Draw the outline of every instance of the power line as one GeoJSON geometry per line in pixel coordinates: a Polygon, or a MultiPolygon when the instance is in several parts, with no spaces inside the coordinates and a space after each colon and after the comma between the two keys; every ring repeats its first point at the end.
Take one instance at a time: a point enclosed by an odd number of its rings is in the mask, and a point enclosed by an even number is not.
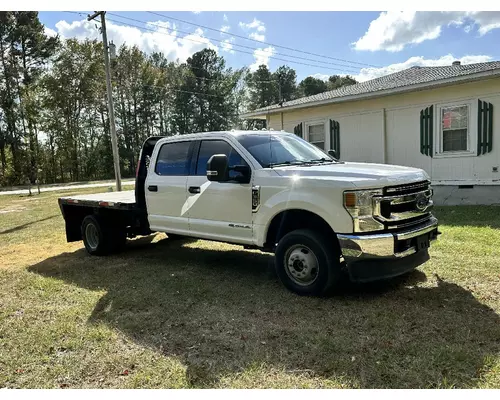
{"type": "MultiPolygon", "coordinates": [[[[139,26],[121,21],[115,20],[108,18],[108,21],[116,22],[116,23],[137,28],[138,29],[152,32],[174,37],[181,40],[186,40],[202,44],[207,44],[206,42],[197,40],[191,38],[183,37],[179,37],[176,35],[170,33],[159,31],[155,29],[139,26]]],[[[335,71],[345,72],[349,72],[354,73],[359,71],[353,70],[348,71],[345,69],[333,68],[296,61],[284,59],[265,54],[265,51],[260,51],[265,55],[270,58],[288,63],[292,63],[297,64],[308,66],[320,69],[325,69],[335,71]]],[[[238,52],[254,56],[256,54],[237,49],[232,49],[238,52]]],[[[205,39],[217,41],[222,42],[221,40],[210,38],[205,37],[205,39]]],[[[148,24],[148,22],[137,20],[141,23],[148,24]]],[[[84,14],[77,12],[70,12],[77,14],[84,14]]],[[[295,56],[284,55],[291,58],[295,56]]],[[[347,67],[350,68],[356,68],[354,67],[347,67]]],[[[189,35],[193,35],[190,32],[189,35]]]]}
{"type": "MultiPolygon", "coordinates": [[[[296,59],[315,62],[325,64],[343,67],[346,68],[360,68],[355,66],[340,64],[326,61],[316,60],[312,59],[298,56],[276,52],[272,53],[274,54],[296,59]]],[[[156,26],[163,28],[162,26],[152,22],[148,22],[139,20],[134,18],[127,17],[114,13],[108,12],[109,15],[112,15],[120,18],[129,20],[145,24],[156,26]]],[[[260,50],[256,48],[249,46],[233,43],[229,43],[233,46],[254,50],[260,50]]],[[[206,37],[206,39],[222,43],[228,43],[223,40],[219,39],[206,37]]],[[[176,29],[176,31],[184,34],[191,35],[192,33],[176,29]]],[[[263,43],[262,41],[258,43],[263,43]]]]}
{"type": "MultiPolygon", "coordinates": [[[[206,72],[210,72],[203,68],[192,66],[186,63],[184,63],[180,65],[180,67],[184,67],[191,70],[198,70],[206,72]]],[[[191,76],[196,79],[206,80],[211,81],[218,81],[223,82],[226,80],[222,79],[216,79],[196,76],[196,75],[191,76]]],[[[277,80],[255,80],[252,82],[259,83],[277,83],[281,81],[277,80]]],[[[66,11],[64,12],[75,14],[82,16],[86,13],[70,11],[66,11]]],[[[119,22],[114,20],[108,18],[108,21],[119,22]]],[[[161,70],[163,68],[160,68],[156,67],[156,68],[161,70]]],[[[152,30],[156,33],[157,31],[152,30]]],[[[107,14],[112,14],[108,12],[107,14]]],[[[96,20],[100,22],[100,21],[96,19],[96,20]]]]}
{"type": "MultiPolygon", "coordinates": [[[[119,21],[108,18],[108,21],[119,23],[139,29],[161,34],[174,37],[178,39],[191,41],[202,44],[207,44],[206,42],[194,40],[194,39],[183,37],[181,38],[176,35],[165,32],[162,32],[157,30],[139,26],[121,21],[119,21]]],[[[265,54],[262,50],[263,55],[276,60],[283,61],[289,63],[298,64],[312,67],[320,69],[324,69],[336,71],[346,72],[346,70],[347,69],[343,69],[327,67],[321,65],[317,65],[290,60],[280,58],[265,54]]],[[[255,54],[250,52],[242,51],[244,50],[233,49],[233,50],[241,53],[248,54],[254,56],[255,54]]],[[[347,71],[348,72],[359,72],[355,70],[347,71]]],[[[205,37],[205,39],[211,40],[215,40],[217,39],[212,39],[205,37]]],[[[354,68],[353,66],[348,68],[354,68]]],[[[142,21],[141,21],[143,23],[147,23],[142,21]]]]}
{"type": "MultiPolygon", "coordinates": [[[[108,21],[110,21],[138,28],[138,29],[142,29],[175,37],[179,39],[190,40],[198,43],[207,44],[204,42],[196,41],[191,39],[179,38],[175,35],[170,34],[163,32],[158,32],[157,30],[140,27],[132,24],[128,24],[121,21],[118,21],[108,18],[108,21]]],[[[193,78],[198,79],[211,81],[222,82],[226,81],[223,79],[217,79],[195,76],[197,75],[193,75],[193,78]]],[[[202,93],[177,90],[169,88],[170,90],[174,91],[190,93],[200,95],[204,95],[217,97],[219,96],[202,93]]],[[[279,83],[280,80],[259,80],[253,82],[257,83],[279,83]]],[[[184,66],[190,69],[194,69],[209,72],[205,69],[189,65],[185,63],[180,66],[184,66]]],[[[66,12],[82,15],[85,13],[77,12],[67,11],[66,12]]],[[[288,60],[281,60],[286,62],[294,62],[288,60]]],[[[317,66],[312,65],[310,66],[325,68],[321,66],[317,66]]],[[[218,40],[216,39],[205,38],[211,40],[218,40]]],[[[149,85],[152,87],[161,87],[159,86],[153,86],[149,85]]],[[[139,22],[146,23],[148,22],[140,21],[139,22]]],[[[253,54],[246,52],[242,52],[248,54],[253,54]]],[[[310,64],[298,63],[301,64],[308,65],[310,64]]],[[[280,59],[275,57],[271,57],[280,60],[280,59]]],[[[122,16],[117,15],[118,17],[122,16]]],[[[144,86],[148,85],[141,85],[144,86]]]]}
{"type": "Polygon", "coordinates": [[[381,67],[375,65],[348,60],[336,58],[328,56],[305,51],[296,49],[267,42],[261,41],[232,33],[225,32],[221,30],[194,23],[180,19],[168,16],[157,12],[147,11],[148,13],[159,16],[169,19],[200,27],[206,29],[226,34],[232,36],[247,40],[256,42],[262,44],[266,44],[272,46],[281,48],[292,51],[310,55],[349,63],[358,65],[379,68],[381,67]]]}

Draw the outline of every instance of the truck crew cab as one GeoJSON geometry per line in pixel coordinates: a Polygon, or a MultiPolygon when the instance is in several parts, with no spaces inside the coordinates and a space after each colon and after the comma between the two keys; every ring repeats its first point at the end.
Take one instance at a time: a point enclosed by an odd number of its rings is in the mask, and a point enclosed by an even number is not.
{"type": "Polygon", "coordinates": [[[105,255],[118,250],[129,237],[157,232],[230,243],[274,253],[276,272],[283,284],[297,294],[320,295],[336,288],[345,276],[358,283],[392,277],[410,271],[429,259],[428,247],[438,234],[438,220],[430,213],[433,203],[429,177],[423,170],[401,166],[340,161],[292,133],[272,131],[224,131],[149,138],[143,145],[137,170],[135,190],[60,198],[59,203],[65,222],[68,242],[83,240],[87,251],[93,255],[105,255]]]}

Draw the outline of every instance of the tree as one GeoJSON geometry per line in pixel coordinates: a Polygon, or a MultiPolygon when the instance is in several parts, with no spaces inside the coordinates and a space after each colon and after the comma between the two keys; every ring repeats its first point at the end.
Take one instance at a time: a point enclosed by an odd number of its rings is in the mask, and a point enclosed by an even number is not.
{"type": "Polygon", "coordinates": [[[38,19],[38,12],[26,11],[13,12],[13,20],[14,26],[11,33],[11,53],[17,64],[16,69],[19,74],[16,80],[23,132],[23,136],[28,140],[29,163],[25,173],[33,184],[36,177],[38,150],[37,127],[37,115],[39,108],[37,93],[38,89],[37,84],[46,64],[55,52],[59,42],[58,37],[49,37],[45,34],[44,27],[38,19]]]}
{"type": "Polygon", "coordinates": [[[11,184],[20,178],[21,156],[18,152],[21,145],[18,135],[17,125],[18,117],[18,106],[16,102],[15,86],[18,72],[16,63],[11,50],[13,41],[14,21],[14,17],[12,12],[0,12],[0,63],[1,71],[0,92],[0,106],[2,110],[1,131],[1,141],[0,145],[2,157],[2,167],[4,174],[4,179],[7,171],[5,149],[9,145],[11,154],[12,175],[10,181],[11,184]]]}
{"type": "Polygon", "coordinates": [[[278,86],[278,91],[276,99],[275,98],[274,103],[286,102],[295,98],[297,94],[296,71],[289,67],[284,65],[279,67],[272,75],[272,80],[276,81],[276,85],[278,86]]]}
{"type": "Polygon", "coordinates": [[[302,97],[314,95],[327,91],[327,86],[326,82],[320,79],[310,76],[299,82],[298,89],[301,96],[302,97]]]}
{"type": "Polygon", "coordinates": [[[83,176],[88,179],[86,171],[94,170],[90,165],[94,159],[90,155],[96,147],[98,141],[103,140],[102,134],[103,126],[107,127],[105,112],[105,90],[104,69],[102,61],[102,44],[96,40],[80,42],[75,39],[68,39],[59,53],[50,71],[44,79],[44,93],[43,100],[45,115],[46,129],[58,150],[61,175],[61,179],[65,180],[65,171],[68,171],[70,180],[78,180],[83,176]]]}
{"type": "Polygon", "coordinates": [[[343,86],[346,86],[358,83],[354,78],[348,75],[347,76],[333,75],[329,77],[329,79],[327,83],[328,90],[334,90],[339,88],[343,86]]]}
{"type": "Polygon", "coordinates": [[[277,82],[273,78],[273,74],[271,73],[266,65],[260,65],[257,70],[252,73],[250,73],[246,76],[245,81],[247,85],[249,94],[249,106],[250,110],[253,110],[275,104],[279,96],[278,93],[278,87],[277,82]]]}
{"type": "Polygon", "coordinates": [[[242,75],[241,71],[235,71],[225,68],[225,61],[213,49],[205,49],[195,53],[192,57],[188,58],[185,65],[180,68],[184,68],[185,77],[184,82],[177,91],[177,98],[175,102],[175,123],[180,133],[212,131],[228,129],[233,121],[237,116],[238,99],[235,95],[235,90],[242,75]]]}

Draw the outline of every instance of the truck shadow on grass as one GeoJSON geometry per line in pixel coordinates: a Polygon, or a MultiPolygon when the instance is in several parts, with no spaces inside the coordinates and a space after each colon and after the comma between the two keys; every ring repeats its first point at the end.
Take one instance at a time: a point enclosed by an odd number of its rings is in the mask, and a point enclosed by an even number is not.
{"type": "MultiPolygon", "coordinates": [[[[89,323],[107,323],[123,332],[139,344],[152,348],[166,356],[178,356],[187,367],[187,378],[193,387],[211,387],[226,384],[240,372],[275,369],[279,373],[298,374],[328,384],[327,380],[365,388],[441,387],[445,386],[468,387],[478,385],[500,350],[500,318],[492,309],[482,304],[467,290],[455,284],[437,279],[437,285],[425,287],[417,285],[426,279],[425,274],[417,270],[406,276],[380,284],[351,286],[345,288],[341,294],[328,298],[309,298],[297,296],[284,289],[278,281],[267,273],[270,256],[226,246],[205,248],[192,246],[187,242],[164,239],[152,244],[145,238],[134,242],[124,254],[103,258],[90,258],[83,249],[51,258],[29,268],[33,272],[93,290],[102,289],[108,291],[94,307],[89,323]]],[[[254,385],[268,387],[279,383],[272,376],[263,381],[252,381],[254,385]]]]}

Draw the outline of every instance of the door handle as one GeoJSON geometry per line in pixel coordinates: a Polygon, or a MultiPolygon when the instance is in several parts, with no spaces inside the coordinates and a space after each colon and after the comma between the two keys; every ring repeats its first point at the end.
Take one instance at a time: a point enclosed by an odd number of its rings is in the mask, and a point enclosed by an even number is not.
{"type": "Polygon", "coordinates": [[[157,192],[158,190],[158,186],[156,185],[149,185],[148,188],[149,191],[153,192],[157,192]]]}
{"type": "Polygon", "coordinates": [[[200,187],[196,187],[193,186],[189,187],[188,191],[193,194],[201,193],[200,192],[200,187]]]}

